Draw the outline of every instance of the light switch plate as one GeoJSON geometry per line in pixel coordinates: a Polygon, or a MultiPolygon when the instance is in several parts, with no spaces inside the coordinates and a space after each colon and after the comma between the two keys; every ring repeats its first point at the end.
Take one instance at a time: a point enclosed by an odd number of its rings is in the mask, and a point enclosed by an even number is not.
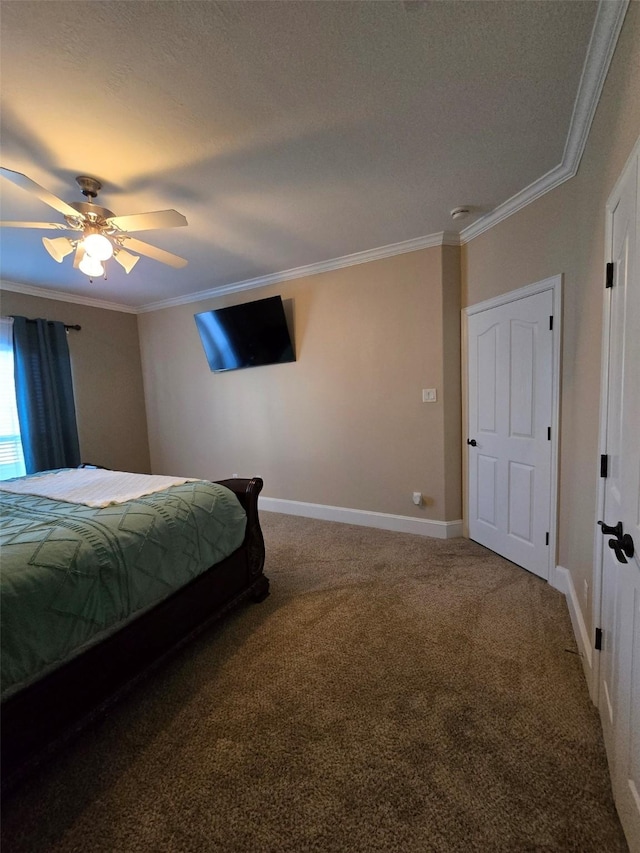
{"type": "Polygon", "coordinates": [[[435,387],[430,389],[422,389],[422,402],[436,402],[436,391],[435,387]]]}

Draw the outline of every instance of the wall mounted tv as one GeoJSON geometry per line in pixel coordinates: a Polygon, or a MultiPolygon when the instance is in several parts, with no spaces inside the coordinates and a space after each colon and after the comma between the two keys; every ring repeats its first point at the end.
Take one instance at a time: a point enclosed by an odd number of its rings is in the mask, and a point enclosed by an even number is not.
{"type": "Polygon", "coordinates": [[[255,301],[194,314],[196,324],[211,371],[218,372],[295,361],[295,355],[287,324],[282,300],[279,295],[255,301]]]}

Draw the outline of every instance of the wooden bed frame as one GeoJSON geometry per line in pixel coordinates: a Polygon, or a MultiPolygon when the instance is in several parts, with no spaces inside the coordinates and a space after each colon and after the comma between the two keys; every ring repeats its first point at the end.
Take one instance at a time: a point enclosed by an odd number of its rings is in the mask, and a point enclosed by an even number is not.
{"type": "Polygon", "coordinates": [[[269,593],[269,581],[263,573],[265,550],[256,504],[264,482],[258,477],[250,479],[233,479],[216,481],[234,492],[248,515],[244,542],[233,554],[208,569],[184,587],[101,642],[8,699],[2,705],[1,747],[2,751],[2,793],[7,794],[40,761],[58,748],[92,719],[102,713],[167,655],[243,600],[263,601],[269,593]]]}

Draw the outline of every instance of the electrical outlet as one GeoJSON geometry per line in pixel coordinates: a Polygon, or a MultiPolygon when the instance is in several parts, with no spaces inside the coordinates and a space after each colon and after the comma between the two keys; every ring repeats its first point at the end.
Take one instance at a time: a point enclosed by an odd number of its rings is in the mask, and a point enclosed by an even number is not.
{"type": "Polygon", "coordinates": [[[435,388],[428,389],[422,389],[422,402],[436,402],[437,397],[435,388]]]}
{"type": "Polygon", "coordinates": [[[418,492],[414,492],[413,495],[413,502],[416,506],[420,506],[422,503],[422,493],[418,492]]]}

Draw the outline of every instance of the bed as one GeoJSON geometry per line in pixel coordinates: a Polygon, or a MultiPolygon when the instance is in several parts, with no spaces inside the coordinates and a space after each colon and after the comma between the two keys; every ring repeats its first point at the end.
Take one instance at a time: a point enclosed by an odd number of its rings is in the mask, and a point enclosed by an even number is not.
{"type": "Polygon", "coordinates": [[[270,586],[263,572],[265,552],[256,503],[263,484],[260,478],[217,481],[150,477],[91,469],[66,469],[0,483],[2,682],[2,786],[5,794],[31,767],[115,701],[164,656],[245,599],[264,600],[270,586]]]}

